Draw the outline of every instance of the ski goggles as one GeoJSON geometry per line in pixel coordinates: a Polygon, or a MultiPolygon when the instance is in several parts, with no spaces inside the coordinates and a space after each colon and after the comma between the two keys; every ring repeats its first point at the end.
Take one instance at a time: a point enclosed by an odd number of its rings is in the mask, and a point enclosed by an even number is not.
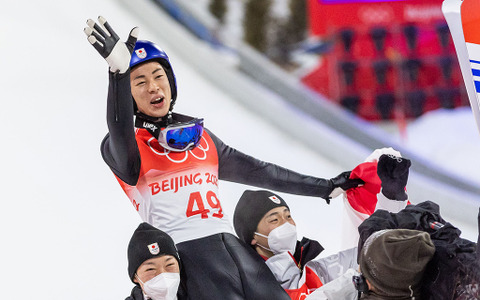
{"type": "Polygon", "coordinates": [[[168,125],[168,126],[160,131],[157,139],[160,145],[164,148],[171,151],[176,152],[180,152],[189,150],[196,147],[200,143],[203,132],[203,119],[196,118],[190,121],[186,122],[168,125]]]}

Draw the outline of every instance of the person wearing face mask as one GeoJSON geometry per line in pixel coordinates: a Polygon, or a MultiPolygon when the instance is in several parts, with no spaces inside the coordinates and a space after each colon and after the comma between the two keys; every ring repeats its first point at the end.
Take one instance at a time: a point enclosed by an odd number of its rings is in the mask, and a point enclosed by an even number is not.
{"type": "MultiPolygon", "coordinates": [[[[246,190],[239,200],[234,213],[234,228],[239,238],[252,247],[264,260],[278,281],[292,299],[302,300],[318,288],[320,293],[329,293],[344,282],[351,285],[350,289],[343,290],[341,295],[330,299],[340,299],[356,293],[351,281],[354,272],[345,273],[345,270],[354,270],[358,267],[357,260],[358,252],[357,247],[351,247],[327,257],[317,258],[323,248],[318,242],[304,237],[301,241],[297,241],[296,227],[288,205],[279,195],[267,190],[246,190]]],[[[347,218],[353,215],[348,209],[356,213],[355,217],[359,219],[366,219],[375,209],[385,209],[392,212],[397,212],[408,204],[408,197],[405,191],[410,164],[410,160],[401,157],[399,153],[391,148],[382,148],[374,151],[367,160],[352,171],[357,176],[361,176],[365,183],[363,187],[358,187],[347,191],[350,202],[346,203],[347,218]],[[360,206],[361,215],[357,210],[360,206]],[[372,210],[362,209],[366,207],[372,210]]],[[[352,233],[352,239],[358,242],[358,231],[355,227],[356,237],[352,233]]]]}
{"type": "Polygon", "coordinates": [[[249,245],[264,259],[266,264],[275,276],[277,280],[289,295],[291,299],[303,299],[312,291],[318,288],[331,278],[338,276],[338,268],[332,270],[329,265],[341,266],[346,269],[356,267],[356,249],[352,248],[326,258],[317,259],[317,257],[324,249],[319,242],[304,237],[298,242],[297,237],[296,225],[291,215],[289,207],[282,197],[270,191],[264,190],[246,190],[239,200],[235,209],[233,220],[235,230],[239,238],[249,245]]]}
{"type": "Polygon", "coordinates": [[[170,236],[164,232],[144,222],[140,224],[134,232],[130,240],[127,251],[128,263],[128,273],[130,278],[135,285],[130,296],[126,300],[180,300],[188,299],[185,288],[180,279],[180,273],[181,265],[179,256],[174,243],[170,236]]]}

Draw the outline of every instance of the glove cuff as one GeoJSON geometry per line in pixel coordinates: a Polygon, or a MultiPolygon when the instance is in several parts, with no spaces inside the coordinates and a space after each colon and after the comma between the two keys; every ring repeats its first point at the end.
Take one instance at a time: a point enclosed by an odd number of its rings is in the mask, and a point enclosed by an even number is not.
{"type": "Polygon", "coordinates": [[[401,191],[389,191],[388,189],[384,189],[382,186],[381,192],[385,197],[391,200],[402,201],[404,201],[408,199],[408,196],[405,190],[401,191]]]}

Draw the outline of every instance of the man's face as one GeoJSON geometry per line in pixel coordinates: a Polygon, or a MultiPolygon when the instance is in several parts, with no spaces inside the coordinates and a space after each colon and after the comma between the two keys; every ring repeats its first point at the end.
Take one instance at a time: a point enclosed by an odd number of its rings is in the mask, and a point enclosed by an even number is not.
{"type": "Polygon", "coordinates": [[[131,92],[136,103],[139,111],[151,117],[164,117],[169,111],[171,100],[171,91],[168,78],[162,65],[156,61],[149,61],[133,69],[130,74],[131,92]]]}
{"type": "Polygon", "coordinates": [[[137,277],[134,278],[134,282],[139,283],[143,290],[143,284],[153,278],[162,273],[180,273],[179,264],[175,257],[170,255],[164,255],[156,258],[149,259],[142,263],[137,270],[136,274],[137,277]],[[140,280],[139,282],[138,277],[140,280]]]}
{"type": "MultiPolygon", "coordinates": [[[[293,225],[296,225],[292,217],[288,208],[284,206],[283,206],[272,209],[265,214],[258,224],[256,232],[268,236],[271,231],[276,228],[288,222],[293,225]]],[[[268,248],[268,242],[267,238],[258,235],[254,235],[254,238],[250,244],[255,245],[258,243],[263,246],[268,248]]]]}

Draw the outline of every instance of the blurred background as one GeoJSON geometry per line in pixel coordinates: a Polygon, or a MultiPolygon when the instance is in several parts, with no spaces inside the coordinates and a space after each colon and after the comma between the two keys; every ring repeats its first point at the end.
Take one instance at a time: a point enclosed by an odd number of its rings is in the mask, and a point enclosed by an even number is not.
{"type": "MultiPolygon", "coordinates": [[[[100,155],[100,143],[107,131],[105,116],[108,81],[107,64],[86,40],[83,30],[87,19],[104,16],[123,40],[132,27],[140,26],[140,38],[155,41],[169,54],[177,79],[179,92],[176,111],[205,118],[205,125],[227,144],[253,156],[311,175],[328,178],[359,165],[375,148],[392,147],[413,161],[407,191],[413,204],[430,199],[440,205],[442,216],[462,230],[464,237],[475,241],[478,233],[476,219],[480,203],[479,154],[480,142],[449,31],[441,12],[441,1],[253,0],[114,0],[94,1],[56,0],[34,1],[4,1],[0,15],[1,90],[3,105],[0,114],[2,121],[1,174],[2,206],[0,213],[0,265],[3,270],[2,297],[22,299],[125,299],[133,286],[127,275],[126,248],[132,233],[141,221],[100,155]]],[[[300,235],[319,240],[326,249],[321,255],[333,254],[350,242],[342,240],[343,204],[341,196],[328,205],[322,199],[282,194],[291,208],[300,235]]],[[[225,213],[231,216],[237,200],[248,186],[220,182],[220,197],[225,213]]]]}

